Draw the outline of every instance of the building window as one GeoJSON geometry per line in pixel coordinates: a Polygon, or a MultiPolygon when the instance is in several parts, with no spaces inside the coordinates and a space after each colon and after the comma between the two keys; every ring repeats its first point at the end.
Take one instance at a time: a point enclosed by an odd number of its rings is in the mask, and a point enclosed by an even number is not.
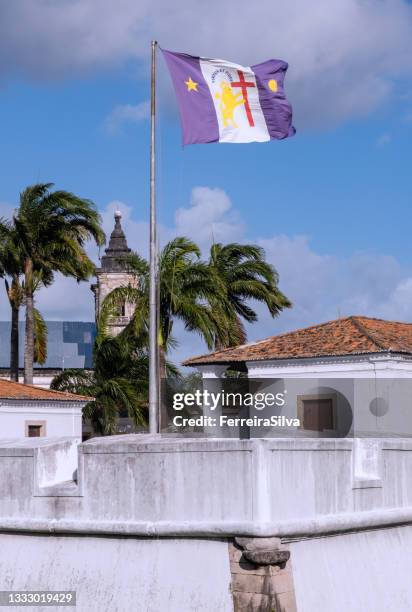
{"type": "Polygon", "coordinates": [[[297,400],[298,412],[298,417],[300,420],[300,428],[305,430],[322,432],[325,431],[333,431],[336,427],[336,395],[314,395],[312,396],[298,396],[297,400]]]}
{"type": "Polygon", "coordinates": [[[116,316],[121,317],[125,317],[126,315],[126,307],[125,302],[121,302],[121,303],[117,305],[116,310],[116,316]]]}
{"type": "Polygon", "coordinates": [[[46,434],[46,421],[25,421],[25,433],[26,437],[44,437],[46,434]]]}

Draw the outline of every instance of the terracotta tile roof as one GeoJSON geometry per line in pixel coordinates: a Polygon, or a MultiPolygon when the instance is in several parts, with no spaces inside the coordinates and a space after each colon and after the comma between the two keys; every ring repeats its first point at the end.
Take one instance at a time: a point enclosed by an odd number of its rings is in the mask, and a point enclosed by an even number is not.
{"type": "Polygon", "coordinates": [[[377,353],[386,352],[412,354],[412,324],[377,319],[360,316],[351,316],[347,318],[340,319],[282,334],[260,341],[192,358],[185,361],[183,365],[192,366],[206,364],[228,364],[236,362],[276,359],[292,359],[377,353]]]}
{"type": "Polygon", "coordinates": [[[35,386],[18,383],[4,379],[0,379],[0,399],[34,400],[35,401],[43,400],[48,401],[90,401],[92,398],[74,394],[46,389],[43,389],[35,386]]]}

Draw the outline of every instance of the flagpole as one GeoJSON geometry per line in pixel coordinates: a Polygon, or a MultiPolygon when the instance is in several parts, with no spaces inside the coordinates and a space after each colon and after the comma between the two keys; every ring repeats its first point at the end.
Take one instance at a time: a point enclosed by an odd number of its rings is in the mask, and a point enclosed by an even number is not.
{"type": "Polygon", "coordinates": [[[151,43],[151,129],[150,152],[150,274],[149,303],[150,307],[149,320],[149,433],[154,434],[159,433],[159,374],[158,351],[158,322],[157,305],[158,301],[157,288],[157,248],[156,225],[155,186],[155,131],[156,109],[156,56],[157,42],[153,40],[151,43]]]}

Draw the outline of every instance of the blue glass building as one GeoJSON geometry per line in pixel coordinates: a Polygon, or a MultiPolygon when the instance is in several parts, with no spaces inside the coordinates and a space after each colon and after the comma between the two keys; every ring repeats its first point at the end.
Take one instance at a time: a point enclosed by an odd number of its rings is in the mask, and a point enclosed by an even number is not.
{"type": "MultiPolygon", "coordinates": [[[[94,342],[96,334],[96,326],[94,322],[63,321],[47,321],[48,337],[48,349],[47,360],[44,365],[35,364],[35,369],[50,370],[58,370],[70,368],[82,368],[91,369],[93,365],[92,355],[94,342]]],[[[8,369],[10,364],[10,334],[11,322],[0,321],[0,370],[8,369]]],[[[24,351],[24,320],[19,323],[19,367],[23,369],[24,351]]]]}

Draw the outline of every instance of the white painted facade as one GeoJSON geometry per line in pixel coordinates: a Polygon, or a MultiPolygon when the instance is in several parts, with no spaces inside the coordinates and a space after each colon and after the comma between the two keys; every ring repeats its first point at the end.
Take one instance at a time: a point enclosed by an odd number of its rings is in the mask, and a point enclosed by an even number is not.
{"type": "Polygon", "coordinates": [[[20,400],[4,399],[0,398],[0,431],[3,438],[17,439],[28,437],[29,426],[38,424],[41,428],[40,437],[54,438],[63,436],[72,438],[80,442],[82,438],[82,409],[86,402],[72,401],[20,400]]]}
{"type": "Polygon", "coordinates": [[[335,357],[324,357],[312,359],[254,361],[246,362],[250,378],[292,378],[296,377],[311,378],[412,378],[412,358],[408,356],[385,353],[376,354],[335,357]]]}
{"type": "MultiPolygon", "coordinates": [[[[412,357],[387,353],[379,353],[381,354],[355,355],[336,357],[302,358],[293,359],[246,361],[245,364],[247,368],[249,378],[376,378],[412,378],[412,357]]],[[[196,367],[202,374],[202,378],[221,378],[229,366],[218,364],[196,365],[196,367]]]]}
{"type": "MultiPolygon", "coordinates": [[[[261,428],[251,427],[245,435],[255,437],[270,437],[281,435],[330,437],[361,436],[412,436],[412,357],[405,355],[387,353],[329,357],[250,361],[245,362],[248,378],[257,381],[271,380],[269,386],[264,387],[266,392],[287,393],[287,405],[276,412],[271,406],[258,413],[259,417],[269,417],[274,414],[291,418],[301,417],[302,402],[316,397],[330,398],[334,405],[334,429],[321,432],[304,430],[300,427],[278,428],[261,428]]],[[[223,379],[228,366],[220,364],[196,365],[202,375],[205,386],[215,390],[219,388],[219,379],[223,379]]],[[[237,437],[241,435],[240,428],[212,427],[206,429],[207,435],[214,437],[237,437]]],[[[213,413],[204,409],[205,416],[223,415],[222,407],[213,413]]]]}

